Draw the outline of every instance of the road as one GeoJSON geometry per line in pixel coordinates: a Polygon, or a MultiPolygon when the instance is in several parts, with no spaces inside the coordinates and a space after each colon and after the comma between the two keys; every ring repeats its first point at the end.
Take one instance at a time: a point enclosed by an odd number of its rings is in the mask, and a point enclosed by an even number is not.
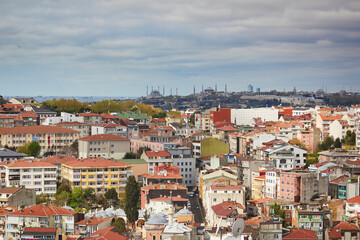
{"type": "Polygon", "coordinates": [[[199,199],[199,195],[197,194],[195,194],[194,197],[189,197],[190,204],[191,210],[192,211],[194,215],[194,219],[196,223],[204,223],[205,221],[205,212],[202,205],[200,200],[199,199]]]}

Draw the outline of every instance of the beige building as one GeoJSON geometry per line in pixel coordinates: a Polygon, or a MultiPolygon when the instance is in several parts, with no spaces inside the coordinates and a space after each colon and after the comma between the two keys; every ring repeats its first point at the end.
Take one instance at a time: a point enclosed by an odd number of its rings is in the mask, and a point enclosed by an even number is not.
{"type": "Polygon", "coordinates": [[[17,148],[23,145],[32,141],[36,141],[40,144],[41,148],[41,152],[55,151],[54,152],[59,154],[63,147],[72,145],[71,144],[75,141],[79,139],[79,132],[77,131],[57,126],[49,126],[38,125],[34,126],[26,126],[7,128],[0,128],[0,135],[1,145],[4,146],[13,147],[17,148]]]}
{"type": "Polygon", "coordinates": [[[115,159],[122,159],[126,152],[130,152],[130,140],[116,135],[104,134],[94,135],[79,139],[79,158],[100,157],[108,159],[114,158],[115,159]]]}
{"type": "Polygon", "coordinates": [[[103,158],[89,158],[87,159],[81,159],[67,162],[62,164],[63,181],[68,182],[72,188],[76,187],[87,188],[93,188],[98,196],[99,195],[104,194],[108,189],[115,188],[118,193],[124,191],[126,185],[127,179],[132,173],[131,169],[131,165],[119,161],[102,159],[103,158]]]}
{"type": "Polygon", "coordinates": [[[89,125],[85,124],[86,123],[76,122],[61,122],[54,125],[59,126],[65,128],[74,130],[79,132],[79,138],[81,138],[86,137],[90,135],[90,129],[89,125]]]}

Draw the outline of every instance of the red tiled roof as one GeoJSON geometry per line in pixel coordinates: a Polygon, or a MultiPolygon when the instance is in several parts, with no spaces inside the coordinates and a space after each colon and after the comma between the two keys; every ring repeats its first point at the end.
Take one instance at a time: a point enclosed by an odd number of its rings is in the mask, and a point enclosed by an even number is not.
{"type": "MultiPolygon", "coordinates": [[[[151,199],[151,201],[155,201],[168,202],[170,201],[170,198],[168,197],[158,197],[160,198],[155,198],[151,199]]],[[[176,197],[172,197],[172,200],[175,202],[186,202],[189,200],[186,198],[176,197]]]]}
{"type": "Polygon", "coordinates": [[[188,189],[182,185],[170,184],[151,184],[153,185],[150,185],[146,186],[140,188],[143,190],[148,189],[157,190],[161,189],[174,190],[181,190],[188,189]]]}
{"type": "Polygon", "coordinates": [[[9,116],[0,114],[0,119],[14,119],[14,117],[13,116],[9,116]]]}
{"type": "Polygon", "coordinates": [[[182,179],[183,177],[179,174],[175,174],[167,173],[165,177],[165,175],[154,174],[150,174],[146,173],[144,174],[138,175],[144,177],[144,178],[153,179],[182,179]]]}
{"type": "Polygon", "coordinates": [[[220,186],[212,185],[209,187],[213,190],[242,190],[246,187],[243,185],[234,185],[220,186]]]}
{"type": "Polygon", "coordinates": [[[37,205],[25,208],[23,210],[19,210],[11,213],[6,214],[8,215],[23,216],[32,216],[43,217],[47,217],[55,215],[72,215],[76,214],[76,212],[63,208],[50,205],[46,205],[40,204],[38,205],[37,205]]]}
{"type": "Polygon", "coordinates": [[[15,207],[7,206],[5,207],[1,207],[0,210],[0,216],[6,215],[8,213],[13,212],[19,210],[15,207]]]}
{"type": "Polygon", "coordinates": [[[332,183],[337,184],[342,182],[349,178],[347,175],[343,175],[329,182],[332,183]]]}
{"type": "Polygon", "coordinates": [[[107,123],[109,124],[105,124],[101,125],[101,127],[108,128],[122,127],[123,125],[112,123],[107,123]]]}
{"type": "Polygon", "coordinates": [[[149,151],[145,151],[145,154],[149,157],[170,157],[171,155],[168,151],[162,150],[164,151],[151,151],[147,150],[149,151]]]}
{"type": "Polygon", "coordinates": [[[347,200],[346,202],[349,203],[356,203],[360,204],[360,196],[358,196],[347,200]]]}
{"type": "Polygon", "coordinates": [[[108,160],[101,158],[88,158],[86,159],[79,159],[72,161],[70,161],[63,163],[64,165],[76,168],[93,168],[100,167],[98,168],[105,167],[120,167],[129,166],[129,164],[114,160],[108,160]]]}
{"type": "Polygon", "coordinates": [[[100,134],[98,135],[94,135],[88,136],[80,139],[78,140],[91,141],[124,141],[129,141],[129,139],[127,138],[121,137],[116,135],[106,134],[100,134]]]}
{"type": "Polygon", "coordinates": [[[44,162],[37,160],[18,160],[12,163],[6,164],[5,167],[10,168],[40,168],[56,168],[56,166],[52,164],[45,162],[44,162]]]}
{"type": "Polygon", "coordinates": [[[239,130],[233,127],[227,126],[222,126],[224,127],[219,127],[218,130],[227,131],[237,131],[239,130]]]}
{"type": "Polygon", "coordinates": [[[31,233],[35,232],[35,233],[39,232],[46,233],[56,233],[57,229],[58,228],[53,228],[37,227],[25,227],[24,229],[24,233],[31,233]]]}
{"type": "Polygon", "coordinates": [[[37,114],[31,111],[25,111],[19,114],[21,117],[30,117],[28,118],[32,117],[36,118],[39,116],[37,114]]]}
{"type": "Polygon", "coordinates": [[[100,114],[94,113],[80,113],[79,116],[88,116],[86,117],[95,116],[102,116],[100,114]]]}
{"type": "Polygon", "coordinates": [[[0,194],[12,194],[22,189],[21,187],[5,187],[1,189],[0,190],[0,194]]]}
{"type": "Polygon", "coordinates": [[[84,240],[125,240],[129,238],[128,236],[121,235],[113,231],[114,227],[109,227],[111,228],[102,229],[97,231],[90,236],[90,238],[84,238],[84,240]]]}
{"type": "Polygon", "coordinates": [[[341,232],[344,231],[358,231],[359,229],[355,224],[341,221],[332,228],[331,229],[329,233],[329,237],[332,239],[341,239],[341,232]]]}
{"type": "Polygon", "coordinates": [[[152,122],[166,122],[165,118],[154,118],[153,117],[152,122]]]}
{"type": "Polygon", "coordinates": [[[256,204],[261,203],[262,203],[272,200],[272,198],[263,198],[259,199],[253,200],[248,200],[248,202],[251,202],[256,204]]]}
{"type": "Polygon", "coordinates": [[[85,219],[84,219],[74,224],[77,225],[97,225],[108,220],[109,219],[97,217],[93,217],[85,219]]]}
{"type": "Polygon", "coordinates": [[[79,122],[61,122],[59,123],[54,124],[56,125],[87,125],[85,123],[79,122]]]}
{"type": "Polygon", "coordinates": [[[30,133],[28,134],[38,133],[45,134],[64,133],[79,133],[79,132],[74,130],[56,126],[36,125],[34,126],[23,126],[8,128],[0,128],[0,134],[15,134],[19,133],[24,134],[30,133]]]}
{"type": "Polygon", "coordinates": [[[53,156],[46,158],[41,159],[40,161],[50,163],[52,164],[63,163],[70,161],[76,161],[77,159],[77,158],[70,156],[66,156],[67,155],[63,156],[53,156]]]}
{"type": "Polygon", "coordinates": [[[226,201],[219,204],[212,206],[212,208],[216,215],[226,217],[235,211],[237,211],[236,210],[235,203],[237,207],[237,208],[244,209],[244,207],[239,203],[237,203],[233,201],[226,201]]]}
{"type": "Polygon", "coordinates": [[[101,114],[102,118],[108,118],[115,119],[119,119],[119,117],[114,115],[108,114],[101,114]]]}
{"type": "Polygon", "coordinates": [[[289,234],[283,236],[283,239],[302,239],[313,240],[318,239],[318,238],[315,231],[306,229],[298,228],[291,228],[289,234]]]}

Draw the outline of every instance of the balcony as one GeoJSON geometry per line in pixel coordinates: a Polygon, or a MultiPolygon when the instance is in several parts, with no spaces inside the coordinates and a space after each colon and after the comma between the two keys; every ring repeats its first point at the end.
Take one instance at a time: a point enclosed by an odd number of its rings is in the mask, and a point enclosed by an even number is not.
{"type": "Polygon", "coordinates": [[[128,171],[119,171],[119,174],[125,174],[126,176],[127,172],[128,171]]]}

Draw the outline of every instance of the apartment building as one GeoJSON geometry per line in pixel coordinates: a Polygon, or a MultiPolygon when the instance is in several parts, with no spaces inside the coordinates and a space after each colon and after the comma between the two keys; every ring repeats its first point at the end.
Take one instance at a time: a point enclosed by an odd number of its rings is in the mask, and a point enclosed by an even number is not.
{"type": "Polygon", "coordinates": [[[102,118],[100,114],[94,113],[80,113],[79,116],[84,118],[84,123],[88,124],[89,125],[100,125],[102,122],[102,118]]]}
{"type": "Polygon", "coordinates": [[[273,162],[276,168],[279,169],[285,170],[289,170],[301,167],[306,165],[306,161],[307,151],[301,148],[288,144],[279,144],[264,150],[264,159],[273,162]]]}
{"type": "Polygon", "coordinates": [[[328,136],[329,136],[330,125],[333,121],[342,119],[343,116],[341,115],[323,115],[319,113],[316,116],[316,126],[321,132],[322,133],[321,140],[323,140],[328,136]]]}
{"type": "Polygon", "coordinates": [[[79,139],[79,158],[100,157],[108,159],[122,159],[126,152],[130,152],[130,140],[126,138],[115,135],[105,134],[98,135],[93,135],[83,138],[79,139]]]}
{"type": "Polygon", "coordinates": [[[251,125],[251,123],[255,118],[259,118],[264,121],[278,121],[279,115],[279,110],[274,108],[254,108],[252,109],[231,109],[231,122],[238,125],[251,125]]]}
{"type": "Polygon", "coordinates": [[[196,168],[196,159],[192,157],[191,152],[191,148],[183,147],[178,147],[174,148],[168,149],[168,151],[171,155],[173,165],[179,167],[180,169],[179,173],[182,175],[183,179],[183,185],[191,187],[196,186],[197,177],[196,168]]]}
{"type": "Polygon", "coordinates": [[[167,151],[150,151],[148,150],[143,153],[141,157],[143,159],[148,163],[148,171],[150,174],[154,174],[154,170],[156,166],[160,166],[166,164],[170,164],[172,163],[171,154],[167,151]]]}
{"type": "Polygon", "coordinates": [[[61,122],[54,125],[59,126],[65,128],[74,130],[79,132],[79,138],[83,138],[89,136],[90,134],[90,129],[89,125],[86,124],[81,122],[61,122]]]}
{"type": "Polygon", "coordinates": [[[35,189],[36,195],[40,195],[42,193],[47,194],[51,196],[55,195],[57,189],[56,180],[56,166],[52,164],[32,159],[25,160],[19,160],[5,165],[5,185],[8,187],[16,186],[14,187],[25,186],[26,188],[35,189]]]}
{"type": "Polygon", "coordinates": [[[305,145],[306,149],[311,153],[314,153],[317,149],[318,146],[320,142],[321,134],[320,130],[318,128],[312,127],[314,128],[309,128],[309,129],[297,132],[297,138],[301,143],[305,145]]]}
{"type": "Polygon", "coordinates": [[[40,144],[41,148],[41,152],[55,151],[53,152],[58,153],[66,146],[69,146],[75,141],[79,139],[79,132],[74,130],[69,129],[57,126],[49,126],[37,125],[35,126],[27,126],[8,128],[0,128],[0,135],[1,145],[18,148],[24,144],[32,141],[36,141],[40,144]]]}
{"type": "Polygon", "coordinates": [[[66,234],[70,235],[74,234],[74,224],[76,220],[77,214],[76,212],[64,207],[64,208],[49,205],[41,204],[22,209],[17,211],[6,214],[6,220],[5,239],[18,239],[21,237],[21,233],[19,230],[19,226],[38,228],[42,227],[46,228],[51,227],[56,228],[60,228],[62,234],[66,234]]]}
{"type": "Polygon", "coordinates": [[[26,154],[20,153],[10,150],[6,148],[0,148],[0,162],[15,160],[23,158],[28,156],[26,154]]]}
{"type": "Polygon", "coordinates": [[[7,127],[14,127],[14,118],[13,116],[1,115],[0,116],[0,128],[7,127]]]}
{"type": "Polygon", "coordinates": [[[55,165],[57,168],[56,174],[57,178],[57,181],[60,182],[62,181],[62,164],[69,161],[73,161],[77,160],[77,158],[69,156],[63,155],[65,156],[53,156],[41,159],[40,161],[49,163],[55,165]]]}
{"type": "Polygon", "coordinates": [[[352,131],[353,129],[354,128],[350,128],[348,121],[340,119],[338,119],[334,121],[329,125],[329,136],[333,137],[335,139],[339,138],[340,140],[342,139],[346,136],[346,132],[349,130],[352,131]]]}
{"type": "Polygon", "coordinates": [[[109,123],[98,126],[91,126],[91,133],[92,135],[105,134],[110,134],[115,135],[126,138],[128,137],[127,128],[128,127],[119,124],[109,123]]]}
{"type": "Polygon", "coordinates": [[[62,111],[60,116],[52,116],[41,119],[41,125],[54,125],[61,122],[79,122],[84,123],[84,117],[82,116],[78,116],[74,114],[63,112],[62,111]]]}
{"type": "Polygon", "coordinates": [[[98,196],[99,195],[103,194],[110,189],[114,188],[118,193],[124,191],[126,185],[127,179],[132,174],[131,165],[119,161],[113,160],[108,160],[101,158],[90,158],[86,159],[80,159],[63,163],[62,166],[63,181],[68,182],[72,188],[76,187],[87,188],[93,188],[98,196]]]}

